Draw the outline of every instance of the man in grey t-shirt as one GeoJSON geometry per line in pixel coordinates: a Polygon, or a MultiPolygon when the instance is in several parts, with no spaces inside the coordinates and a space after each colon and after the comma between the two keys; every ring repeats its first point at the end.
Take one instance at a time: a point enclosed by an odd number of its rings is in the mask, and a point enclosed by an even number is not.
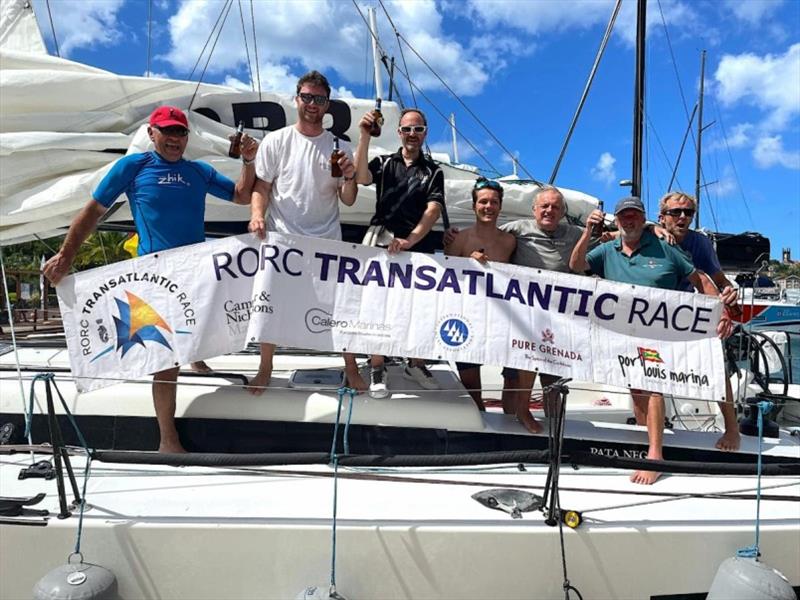
{"type": "MultiPolygon", "coordinates": [[[[510,262],[517,265],[560,272],[569,272],[569,261],[573,249],[583,232],[582,228],[562,221],[566,213],[566,204],[560,191],[552,186],[545,186],[535,194],[532,207],[533,219],[523,219],[514,221],[501,226],[501,230],[514,234],[517,239],[517,246],[510,262]]],[[[504,412],[515,415],[530,432],[539,433],[543,426],[534,418],[529,408],[531,392],[537,372],[505,368],[503,372],[504,384],[502,399],[504,412]]],[[[557,394],[548,392],[545,396],[545,414],[555,414],[557,394]]],[[[558,377],[542,373],[541,382],[543,389],[557,381],[558,377]]],[[[458,230],[450,229],[445,238],[445,243],[451,243],[458,230]]]]}
{"type": "MultiPolygon", "coordinates": [[[[517,247],[511,259],[512,263],[517,265],[560,272],[569,272],[569,261],[572,251],[583,232],[582,228],[562,221],[567,212],[563,195],[556,187],[545,186],[535,194],[532,207],[533,219],[521,219],[503,225],[499,228],[515,235],[517,239],[517,247]]],[[[509,408],[513,405],[513,412],[525,427],[530,431],[536,433],[542,431],[542,426],[532,415],[529,408],[531,392],[537,373],[507,368],[503,370],[504,380],[503,404],[505,412],[512,412],[509,408]]],[[[545,413],[554,414],[558,400],[556,392],[549,392],[544,395],[545,413]]],[[[558,380],[557,376],[541,373],[541,384],[543,389],[558,380]]]]}

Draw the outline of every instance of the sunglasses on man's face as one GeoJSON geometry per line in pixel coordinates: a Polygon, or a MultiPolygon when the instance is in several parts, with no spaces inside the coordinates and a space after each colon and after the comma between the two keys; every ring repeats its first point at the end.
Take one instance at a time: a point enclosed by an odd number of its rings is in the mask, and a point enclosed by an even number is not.
{"type": "Polygon", "coordinates": [[[174,137],[184,137],[188,136],[189,131],[185,128],[180,126],[168,126],[166,127],[152,126],[164,135],[174,137]]]}
{"type": "Polygon", "coordinates": [[[324,95],[318,95],[307,93],[299,93],[298,96],[304,104],[309,104],[313,103],[319,106],[325,105],[328,101],[328,97],[324,95]]]}
{"type": "Polygon", "coordinates": [[[667,209],[663,211],[664,215],[677,218],[675,217],[685,216],[691,218],[695,215],[696,210],[689,208],[673,208],[671,209],[667,209]]]}
{"type": "Polygon", "coordinates": [[[491,189],[497,191],[501,191],[502,187],[497,181],[491,180],[481,178],[477,180],[474,186],[474,190],[480,190],[486,188],[491,189]]]}
{"type": "Polygon", "coordinates": [[[409,134],[413,132],[414,133],[420,134],[425,132],[427,128],[425,125],[419,125],[417,126],[400,126],[399,131],[404,134],[409,134]]]}

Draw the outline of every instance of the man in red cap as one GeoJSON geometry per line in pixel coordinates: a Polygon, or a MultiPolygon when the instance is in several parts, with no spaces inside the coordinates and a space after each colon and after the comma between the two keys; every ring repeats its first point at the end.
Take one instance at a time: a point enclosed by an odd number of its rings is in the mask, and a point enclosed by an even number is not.
{"type": "MultiPolygon", "coordinates": [[[[61,248],[44,266],[44,275],[56,285],[66,275],[80,246],[94,230],[106,211],[123,192],[127,196],[139,238],[137,254],[141,255],[205,241],[204,214],[207,193],[238,204],[250,204],[255,172],[253,163],[259,144],[245,133],[241,141],[242,172],[236,184],[204,162],[182,159],[188,140],[189,129],[187,117],[181,109],[171,106],[161,106],[154,110],[149,118],[148,134],[155,148],[151,151],[127,155],[118,160],[94,190],[92,197],[73,220],[61,248]]],[[[160,434],[159,452],[184,452],[175,427],[176,385],[179,367],[154,374],[153,395],[160,434]]]]}

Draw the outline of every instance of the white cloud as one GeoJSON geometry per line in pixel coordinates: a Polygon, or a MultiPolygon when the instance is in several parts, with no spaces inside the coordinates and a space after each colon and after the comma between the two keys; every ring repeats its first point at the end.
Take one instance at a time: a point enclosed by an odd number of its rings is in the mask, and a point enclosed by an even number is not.
{"type": "Polygon", "coordinates": [[[750,133],[753,129],[753,125],[747,122],[734,125],[728,138],[728,147],[733,148],[742,148],[750,142],[750,133]]]}
{"type": "Polygon", "coordinates": [[[616,158],[609,152],[603,152],[600,156],[596,164],[591,170],[591,174],[593,179],[603,182],[607,185],[611,185],[617,181],[617,175],[615,169],[616,158]]]}
{"type": "MultiPolygon", "coordinates": [[[[50,9],[61,56],[70,56],[73,51],[80,48],[111,45],[121,40],[121,29],[116,17],[125,0],[61,0],[57,2],[50,2],[50,9]]],[[[34,9],[43,35],[52,41],[52,36],[47,6],[43,0],[34,0],[34,9]]]]}
{"type": "Polygon", "coordinates": [[[783,4],[783,0],[725,0],[724,4],[725,8],[731,11],[736,18],[750,25],[758,25],[766,18],[770,17],[783,4]]]}
{"type": "Polygon", "coordinates": [[[716,81],[715,92],[724,105],[731,106],[741,102],[755,106],[767,113],[763,126],[770,131],[780,130],[794,117],[800,113],[800,43],[794,44],[782,55],[768,54],[762,57],[751,53],[736,55],[724,55],[714,75],[716,81]]]}
{"type": "MultiPolygon", "coordinates": [[[[348,83],[363,83],[366,57],[364,51],[368,33],[364,24],[350,2],[333,1],[319,2],[295,2],[288,0],[275,0],[268,3],[255,3],[255,27],[258,37],[259,63],[273,66],[272,76],[262,76],[262,89],[275,89],[268,86],[274,83],[286,87],[286,77],[314,69],[330,75],[333,70],[348,83]],[[262,6],[268,6],[269,10],[257,10],[262,6]]],[[[442,32],[442,16],[434,0],[420,0],[415,2],[385,2],[395,24],[408,41],[456,92],[463,94],[479,94],[488,79],[487,69],[488,57],[474,57],[469,49],[442,32]]],[[[175,67],[188,73],[196,62],[224,4],[210,0],[184,0],[169,21],[171,47],[163,57],[175,67]]],[[[234,3],[209,65],[209,73],[218,74],[246,68],[246,57],[238,5],[234,3]]],[[[403,47],[404,52],[414,83],[424,89],[441,88],[440,84],[408,47],[403,47]]],[[[402,68],[394,36],[385,18],[378,18],[379,34],[387,53],[398,57],[397,70],[402,68]]],[[[242,2],[252,62],[254,50],[250,27],[249,5],[242,2]]],[[[371,53],[367,72],[372,73],[371,53]]],[[[398,74],[398,82],[406,78],[398,74]]]]}
{"type": "Polygon", "coordinates": [[[567,29],[587,29],[603,22],[607,22],[613,6],[613,0],[577,0],[571,3],[559,2],[520,2],[516,0],[470,0],[468,6],[469,10],[490,26],[506,26],[532,34],[546,34],[551,31],[560,33],[567,29]]]}
{"type": "MultiPolygon", "coordinates": [[[[525,2],[517,0],[469,0],[469,12],[491,27],[507,27],[545,38],[550,34],[558,36],[569,30],[584,30],[600,25],[607,24],[615,4],[614,0],[575,0],[564,2],[542,0],[525,2]]],[[[698,32],[701,22],[696,12],[689,3],[678,0],[661,0],[660,5],[667,25],[698,32]]],[[[614,31],[628,46],[634,46],[636,30],[636,2],[629,1],[623,3],[617,18],[614,31]]],[[[660,32],[662,24],[661,14],[656,3],[651,1],[648,5],[647,20],[648,33],[660,32]]],[[[703,35],[706,40],[715,37],[713,29],[706,22],[703,27],[703,35]]]]}
{"type": "Polygon", "coordinates": [[[722,129],[717,129],[717,137],[708,144],[708,151],[717,150],[736,149],[745,147],[752,144],[752,133],[754,128],[753,124],[746,122],[735,124],[727,133],[727,146],[725,140],[722,136],[722,129]]]}
{"type": "Polygon", "coordinates": [[[708,184],[708,190],[715,193],[719,197],[726,197],[732,195],[739,187],[733,170],[730,165],[726,165],[722,173],[717,181],[708,184]]]}
{"type": "Polygon", "coordinates": [[[775,135],[773,136],[763,136],[757,141],[753,151],[753,156],[757,166],[765,169],[778,165],[789,169],[800,170],[800,151],[792,151],[786,150],[783,146],[782,135],[775,135]]]}
{"type": "Polygon", "coordinates": [[[164,72],[149,72],[149,73],[146,71],[142,73],[143,78],[144,77],[156,78],[165,79],[169,79],[171,78],[169,74],[164,72]]]}
{"type": "Polygon", "coordinates": [[[332,89],[331,97],[343,99],[346,98],[351,99],[356,98],[353,92],[344,86],[340,86],[337,88],[332,89]]]}

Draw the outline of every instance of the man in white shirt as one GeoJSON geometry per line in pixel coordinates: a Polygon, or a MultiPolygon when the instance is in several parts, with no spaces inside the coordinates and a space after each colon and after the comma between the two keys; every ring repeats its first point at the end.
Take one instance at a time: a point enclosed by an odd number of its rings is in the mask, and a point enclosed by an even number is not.
{"type": "MultiPolygon", "coordinates": [[[[322,120],[329,106],[330,86],[326,78],[318,71],[312,71],[299,78],[295,100],[298,116],[297,124],[269,133],[260,145],[256,160],[256,182],[253,190],[249,230],[263,239],[268,231],[296,234],[327,239],[340,240],[339,201],[349,206],[355,202],[357,191],[352,153],[348,144],[340,141],[341,156],[338,161],[343,177],[332,177],[330,163],[335,137],[322,127],[322,120]],[[269,206],[269,217],[265,222],[265,212],[269,206]]],[[[262,343],[261,348],[261,360],[258,373],[249,383],[248,390],[255,395],[261,394],[269,384],[273,366],[274,344],[262,343]]],[[[362,392],[368,388],[359,372],[354,355],[345,353],[345,371],[348,386],[362,392]]]]}

